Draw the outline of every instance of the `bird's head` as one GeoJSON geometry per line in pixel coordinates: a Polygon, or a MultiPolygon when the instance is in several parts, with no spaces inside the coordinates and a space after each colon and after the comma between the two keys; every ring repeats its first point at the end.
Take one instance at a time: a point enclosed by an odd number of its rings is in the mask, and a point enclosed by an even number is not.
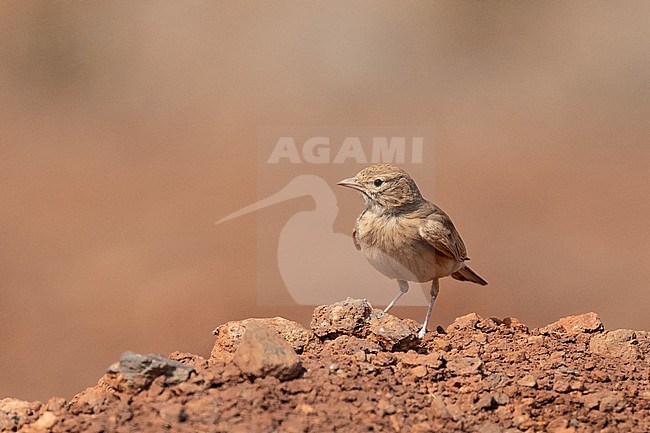
{"type": "Polygon", "coordinates": [[[411,177],[403,170],[395,165],[387,164],[377,164],[365,168],[352,178],[342,180],[336,184],[360,191],[368,208],[375,207],[383,211],[389,211],[418,204],[423,199],[417,186],[411,177]]]}

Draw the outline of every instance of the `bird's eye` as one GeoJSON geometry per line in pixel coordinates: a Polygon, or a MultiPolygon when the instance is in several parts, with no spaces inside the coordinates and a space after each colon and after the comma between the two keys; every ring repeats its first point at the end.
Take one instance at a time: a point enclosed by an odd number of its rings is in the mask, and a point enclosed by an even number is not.
{"type": "Polygon", "coordinates": [[[382,185],[384,181],[382,179],[378,178],[374,180],[374,184],[377,188],[378,187],[382,185]]]}

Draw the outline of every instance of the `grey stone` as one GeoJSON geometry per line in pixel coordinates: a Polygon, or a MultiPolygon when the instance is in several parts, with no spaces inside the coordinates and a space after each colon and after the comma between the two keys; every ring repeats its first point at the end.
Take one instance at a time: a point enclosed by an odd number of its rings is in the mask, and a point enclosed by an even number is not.
{"type": "Polygon", "coordinates": [[[143,388],[149,386],[154,379],[160,376],[165,376],[165,384],[174,385],[186,381],[194,370],[192,367],[170,359],[158,354],[151,354],[143,355],[131,351],[127,351],[122,354],[119,361],[109,367],[109,372],[119,373],[129,382],[137,387],[143,388]]]}

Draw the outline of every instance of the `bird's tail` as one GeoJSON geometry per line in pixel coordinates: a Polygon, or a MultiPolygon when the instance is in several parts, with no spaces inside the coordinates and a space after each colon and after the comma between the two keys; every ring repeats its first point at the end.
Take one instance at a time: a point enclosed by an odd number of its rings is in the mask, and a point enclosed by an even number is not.
{"type": "Polygon", "coordinates": [[[488,283],[481,277],[470,268],[467,265],[458,271],[452,274],[452,278],[462,281],[467,281],[482,285],[487,285],[488,283]]]}

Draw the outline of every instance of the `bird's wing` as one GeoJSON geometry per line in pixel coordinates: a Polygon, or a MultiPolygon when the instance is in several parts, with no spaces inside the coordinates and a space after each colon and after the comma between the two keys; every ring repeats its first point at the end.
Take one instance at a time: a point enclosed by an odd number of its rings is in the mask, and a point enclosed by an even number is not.
{"type": "Polygon", "coordinates": [[[420,236],[435,249],[444,255],[459,261],[464,261],[468,259],[465,245],[450,219],[445,213],[438,209],[436,211],[427,216],[422,222],[419,231],[420,236]]]}
{"type": "Polygon", "coordinates": [[[361,248],[356,238],[356,230],[353,230],[352,234],[353,242],[357,250],[361,250],[361,248]]]}

